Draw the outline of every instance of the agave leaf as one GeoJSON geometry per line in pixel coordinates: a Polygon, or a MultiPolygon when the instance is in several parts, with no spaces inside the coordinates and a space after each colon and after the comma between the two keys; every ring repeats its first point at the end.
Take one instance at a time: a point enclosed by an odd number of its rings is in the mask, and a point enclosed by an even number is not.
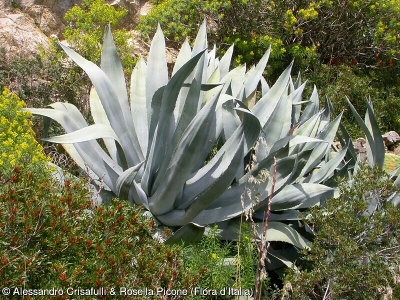
{"type": "Polygon", "coordinates": [[[243,137],[241,137],[239,144],[237,144],[235,149],[230,149],[230,151],[225,151],[224,155],[214,164],[207,174],[203,176],[196,182],[191,185],[192,190],[188,193],[183,192],[182,200],[175,202],[178,210],[181,202],[184,209],[179,216],[175,212],[172,214],[165,214],[157,217],[162,223],[171,226],[181,226],[191,221],[215,199],[223,193],[231,184],[236,174],[237,166],[243,159],[242,151],[243,145],[243,137]],[[202,189],[193,190],[193,189],[201,186],[202,189]]]}
{"type": "MultiPolygon", "coordinates": [[[[103,178],[106,185],[116,192],[116,188],[115,183],[119,175],[122,171],[121,167],[112,160],[101,148],[96,141],[89,141],[75,144],[75,147],[81,158],[85,161],[87,166],[96,173],[98,177],[103,178]]],[[[80,127],[72,116],[64,111],[53,109],[40,109],[30,108],[25,110],[30,111],[32,114],[44,116],[51,118],[61,124],[62,127],[68,132],[72,132],[80,129],[80,127]]]]}
{"type": "Polygon", "coordinates": [[[129,121],[125,122],[125,115],[123,114],[121,106],[116,93],[107,75],[97,66],[84,58],[71,49],[64,45],[59,44],[68,55],[72,59],[88,74],[98,94],[111,125],[119,138],[123,149],[131,149],[125,153],[127,161],[131,165],[135,165],[144,159],[144,158],[137,140],[131,140],[130,129],[127,125],[129,121]]]}
{"type": "MultiPolygon", "coordinates": [[[[207,38],[206,23],[206,19],[204,18],[203,22],[200,27],[196,36],[193,47],[192,53],[192,57],[194,57],[200,53],[205,53],[200,58],[197,68],[197,74],[196,79],[201,78],[201,83],[205,83],[207,80],[207,64],[209,59],[208,51],[204,51],[204,49],[208,49],[207,38]]],[[[204,93],[201,92],[198,101],[198,110],[200,110],[203,101],[204,93]]]]}
{"type": "MultiPolygon", "coordinates": [[[[174,68],[172,74],[172,78],[180,68],[186,63],[190,60],[192,51],[188,41],[186,38],[185,41],[181,48],[175,63],[174,68]]],[[[188,89],[181,89],[180,93],[177,100],[174,111],[174,115],[176,120],[180,117],[188,93],[188,89]]],[[[185,81],[184,85],[182,86],[186,87],[190,87],[190,85],[193,79],[193,75],[191,74],[185,81]]]]}
{"type": "Polygon", "coordinates": [[[312,94],[310,98],[310,101],[307,105],[303,113],[300,117],[299,122],[303,123],[304,121],[309,119],[318,112],[319,108],[319,101],[317,89],[315,85],[314,84],[314,88],[312,94]]]}
{"type": "Polygon", "coordinates": [[[198,31],[195,39],[193,48],[192,53],[192,57],[193,57],[200,53],[204,51],[204,49],[208,48],[207,43],[206,23],[206,22],[205,18],[198,31]]]}
{"type": "MultiPolygon", "coordinates": [[[[267,231],[266,236],[267,241],[277,241],[289,243],[300,249],[308,249],[311,243],[299,233],[289,225],[279,222],[269,222],[267,231]]],[[[260,234],[262,229],[261,225],[258,229],[260,234]]]]}
{"type": "Polygon", "coordinates": [[[223,137],[225,141],[227,141],[241,124],[240,120],[235,110],[235,103],[236,103],[233,99],[225,102],[222,106],[222,117],[223,123],[222,121],[223,129],[223,137]]]}
{"type": "Polygon", "coordinates": [[[75,131],[70,133],[52,137],[48,138],[41,139],[48,142],[59,143],[77,143],[102,138],[111,138],[119,142],[118,138],[114,131],[110,126],[101,124],[94,124],[75,131]]]}
{"type": "Polygon", "coordinates": [[[320,124],[322,111],[313,116],[309,119],[300,125],[298,129],[294,131],[293,135],[300,135],[312,137],[316,137],[318,130],[320,124]]]}
{"type": "Polygon", "coordinates": [[[175,148],[182,135],[184,131],[192,120],[199,110],[201,106],[201,83],[203,79],[203,61],[204,57],[202,57],[198,63],[198,68],[196,69],[194,78],[187,93],[179,95],[182,97],[186,94],[186,98],[182,105],[180,109],[180,113],[176,122],[176,128],[172,138],[172,147],[169,148],[170,151],[175,148]]]}
{"type": "Polygon", "coordinates": [[[320,197],[327,197],[332,196],[333,189],[327,186],[321,184],[309,183],[300,183],[298,184],[287,185],[272,198],[272,202],[271,209],[274,211],[299,208],[300,206],[304,207],[304,203],[310,206],[312,206],[317,203],[320,197]]]}
{"type": "Polygon", "coordinates": [[[268,92],[270,88],[265,78],[263,77],[262,76],[260,81],[261,83],[261,97],[262,97],[268,92]]]}
{"type": "Polygon", "coordinates": [[[134,181],[133,180],[131,187],[129,191],[129,195],[128,199],[132,206],[135,202],[135,204],[144,206],[147,210],[147,211],[151,211],[150,210],[148,202],[148,198],[146,194],[139,184],[134,181]]]}
{"type": "Polygon", "coordinates": [[[367,110],[365,118],[365,123],[372,135],[374,142],[374,144],[367,146],[371,147],[371,151],[366,151],[370,153],[370,162],[373,162],[372,165],[376,165],[383,168],[385,156],[385,152],[383,139],[376,120],[375,117],[371,102],[367,100],[367,110]]]}
{"type": "Polygon", "coordinates": [[[264,137],[267,145],[270,149],[275,142],[284,137],[288,135],[291,127],[292,104],[288,96],[284,93],[281,97],[268,120],[263,127],[264,137]]]}
{"type": "Polygon", "coordinates": [[[86,121],[81,113],[74,104],[67,103],[56,102],[48,105],[56,110],[58,110],[64,112],[68,114],[70,120],[73,120],[77,127],[75,128],[82,128],[87,126],[88,125],[86,121]]]}
{"type": "MultiPolygon", "coordinates": [[[[72,144],[61,144],[64,149],[70,156],[79,167],[83,170],[87,169],[86,168],[85,162],[79,154],[74,145],[72,144]]],[[[98,176],[91,172],[90,178],[95,179],[95,178],[98,179],[98,176]]]]}
{"type": "MultiPolygon", "coordinates": [[[[298,210],[294,209],[286,209],[288,210],[284,210],[277,213],[270,213],[269,221],[291,221],[300,220],[302,216],[302,212],[298,210]]],[[[259,212],[253,215],[254,220],[257,221],[263,221],[265,218],[265,211],[259,211],[259,212]]]]}
{"type": "Polygon", "coordinates": [[[209,52],[207,56],[208,58],[208,62],[206,61],[207,68],[206,71],[207,77],[205,78],[206,82],[208,82],[210,77],[214,72],[215,71],[217,66],[216,50],[216,46],[214,43],[214,46],[212,50],[210,51],[209,52]]]}
{"type": "Polygon", "coordinates": [[[270,245],[270,247],[268,247],[268,252],[270,263],[266,264],[266,269],[269,271],[276,271],[284,267],[291,268],[295,270],[297,270],[296,266],[293,262],[295,257],[298,256],[298,252],[299,251],[295,250],[297,252],[293,253],[292,254],[293,247],[284,249],[277,250],[273,249],[270,245]],[[288,258],[286,257],[290,257],[290,259],[288,258]]]}
{"type": "Polygon", "coordinates": [[[150,128],[150,122],[152,119],[151,109],[152,105],[153,97],[157,91],[168,83],[168,72],[165,49],[165,43],[164,36],[161,29],[160,25],[158,24],[156,33],[152,41],[149,53],[148,60],[146,78],[146,100],[147,102],[146,107],[148,108],[147,117],[148,123],[150,128]]]}
{"type": "Polygon", "coordinates": [[[234,46],[232,45],[231,45],[222,57],[219,64],[220,74],[221,78],[225,77],[229,72],[229,70],[233,53],[234,46]]]}
{"type": "Polygon", "coordinates": [[[176,199],[177,195],[181,193],[185,182],[193,167],[193,164],[197,162],[198,149],[204,145],[207,141],[209,128],[212,120],[215,116],[215,108],[219,94],[213,100],[206,104],[196,116],[185,131],[180,142],[174,151],[172,158],[168,161],[168,167],[165,172],[159,173],[157,179],[160,184],[149,199],[150,208],[153,214],[158,215],[164,214],[172,210],[176,199]]]}
{"type": "Polygon", "coordinates": [[[124,116],[124,120],[128,122],[128,127],[130,130],[130,132],[134,132],[133,123],[131,122],[131,118],[129,114],[129,108],[128,97],[125,80],[123,68],[118,55],[116,49],[111,32],[110,25],[109,25],[105,33],[104,38],[101,57],[101,68],[107,76],[115,90],[117,96],[124,116]]]}
{"type": "Polygon", "coordinates": [[[174,67],[172,73],[172,78],[178,70],[191,58],[191,55],[192,51],[189,43],[187,39],[187,37],[182,45],[175,62],[174,67]]]}
{"type": "Polygon", "coordinates": [[[345,147],[337,153],[336,153],[334,157],[327,162],[323,164],[320,168],[316,169],[309,177],[305,179],[305,182],[318,183],[324,182],[326,180],[333,175],[333,174],[335,170],[343,160],[348,150],[348,147],[345,147]]]}
{"type": "MultiPolygon", "coordinates": [[[[156,170],[161,169],[158,176],[159,178],[164,176],[164,172],[170,161],[170,154],[172,149],[168,149],[168,145],[173,137],[174,118],[173,113],[177,98],[182,85],[186,78],[193,70],[205,51],[205,49],[187,62],[175,75],[169,82],[165,88],[162,97],[157,129],[153,141],[152,140],[154,151],[153,156],[159,159],[149,161],[148,159],[146,166],[145,173],[156,174],[156,170]]],[[[155,178],[155,182],[149,182],[153,193],[160,183],[159,179],[155,178]]]]}
{"type": "MultiPolygon", "coordinates": [[[[91,114],[95,123],[98,124],[102,124],[111,127],[111,126],[108,119],[103,107],[102,108],[101,102],[94,88],[92,88],[90,94],[90,106],[91,114]]],[[[121,161],[118,156],[116,144],[114,139],[104,138],[103,140],[110,155],[112,159],[119,162],[121,161]]]]}
{"type": "Polygon", "coordinates": [[[294,125],[299,123],[299,121],[301,113],[301,104],[310,102],[308,101],[302,101],[302,94],[305,88],[306,83],[303,83],[291,93],[292,102],[293,106],[292,111],[292,119],[291,124],[294,125]]]}
{"type": "Polygon", "coordinates": [[[263,73],[265,69],[270,55],[271,47],[271,45],[266,52],[257,64],[256,66],[249,75],[246,79],[245,84],[244,82],[245,99],[248,99],[254,92],[257,88],[258,84],[260,81],[263,73]]]}
{"type": "MultiPolygon", "coordinates": [[[[325,156],[331,145],[336,135],[337,129],[338,129],[342,114],[341,114],[335,118],[335,120],[328,124],[323,131],[319,133],[317,137],[326,142],[327,143],[320,144],[314,147],[310,159],[307,163],[302,172],[302,175],[306,174],[312,170],[316,166],[320,163],[321,159],[325,156]]],[[[312,146],[308,146],[303,149],[307,150],[312,146]]]]}
{"type": "Polygon", "coordinates": [[[144,162],[141,162],[141,163],[126,170],[118,177],[116,184],[117,192],[118,197],[127,199],[129,195],[129,190],[139,170],[142,166],[144,162]]]}
{"type": "MultiPolygon", "coordinates": [[[[289,225],[282,223],[283,222],[269,221],[268,227],[266,235],[267,241],[276,241],[283,242],[291,244],[300,249],[309,249],[310,242],[305,238],[296,230],[289,225]]],[[[228,238],[231,240],[237,239],[240,223],[238,220],[233,220],[225,224],[221,224],[221,234],[223,238],[228,238]]],[[[263,230],[263,223],[257,221],[256,225],[256,229],[260,237],[263,230]]]]}
{"type": "Polygon", "coordinates": [[[290,72],[292,67],[292,63],[280,76],[274,85],[270,89],[255,105],[252,109],[253,114],[260,120],[260,122],[263,129],[276,106],[282,95],[287,89],[290,77],[290,72]]]}
{"type": "Polygon", "coordinates": [[[146,81],[147,67],[146,63],[144,59],[140,58],[135,67],[132,73],[131,78],[130,96],[131,104],[131,111],[133,123],[138,137],[139,143],[142,153],[146,154],[148,149],[149,131],[149,122],[147,118],[146,93],[146,81]]]}
{"type": "MultiPolygon", "coordinates": [[[[228,188],[234,178],[226,174],[230,174],[241,165],[239,158],[243,161],[244,137],[248,137],[255,132],[258,132],[260,127],[258,119],[247,110],[244,114],[243,122],[239,128],[234,132],[229,139],[218,151],[210,161],[202,168],[195,173],[191,178],[187,180],[181,202],[177,201],[175,206],[180,209],[186,209],[195,198],[198,201],[200,195],[209,188],[213,186],[218,189],[220,194],[228,188]],[[216,182],[226,180],[227,187],[222,188],[218,187],[222,184],[216,184],[216,182]],[[221,176],[224,176],[229,179],[225,179],[221,176]]],[[[206,207],[212,202],[205,200],[203,203],[207,203],[206,207]]],[[[253,140],[253,144],[257,135],[253,135],[253,140]]]]}
{"type": "Polygon", "coordinates": [[[189,244],[193,243],[197,243],[202,239],[205,229],[205,227],[199,225],[194,223],[190,223],[186,225],[175,231],[173,235],[168,238],[165,242],[165,244],[169,245],[176,244],[188,243],[189,244]]]}
{"type": "Polygon", "coordinates": [[[372,108],[367,101],[367,115],[368,117],[367,122],[369,123],[370,129],[362,119],[354,107],[351,103],[347,97],[346,99],[353,114],[361,128],[366,136],[367,140],[367,153],[370,153],[368,157],[369,159],[369,164],[373,166],[376,165],[382,167],[384,162],[384,157],[385,153],[383,143],[381,144],[382,137],[381,136],[373,112],[372,108]]]}
{"type": "MultiPolygon", "coordinates": [[[[196,217],[193,221],[200,224],[211,224],[231,219],[237,217],[244,211],[254,207],[256,209],[264,205],[268,200],[271,188],[271,181],[267,177],[264,182],[254,185],[250,184],[247,182],[242,182],[235,186],[232,186],[227,190],[216,200],[196,217]],[[259,200],[258,204],[254,204],[252,199],[246,196],[247,191],[251,191],[251,195],[258,195],[259,200]]],[[[294,171],[297,167],[297,156],[289,156],[277,162],[277,175],[276,179],[275,190],[278,191],[289,181],[294,171]]],[[[271,169],[269,173],[271,175],[271,169]]]]}

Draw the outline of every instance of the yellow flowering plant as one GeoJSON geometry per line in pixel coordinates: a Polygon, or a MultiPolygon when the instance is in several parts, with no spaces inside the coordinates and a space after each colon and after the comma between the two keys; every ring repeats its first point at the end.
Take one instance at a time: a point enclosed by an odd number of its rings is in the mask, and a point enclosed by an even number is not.
{"type": "Polygon", "coordinates": [[[32,163],[34,164],[48,161],[48,158],[43,154],[41,145],[34,138],[35,135],[32,129],[32,123],[28,118],[32,115],[28,112],[22,111],[21,108],[25,106],[24,102],[7,89],[4,89],[0,97],[0,174],[6,171],[10,171],[14,167],[22,168],[32,163]]]}

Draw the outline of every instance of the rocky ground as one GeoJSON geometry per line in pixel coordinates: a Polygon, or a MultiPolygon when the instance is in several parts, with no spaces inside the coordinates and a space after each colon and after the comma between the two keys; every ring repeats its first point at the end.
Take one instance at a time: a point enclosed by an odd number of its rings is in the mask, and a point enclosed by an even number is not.
{"type": "MultiPolygon", "coordinates": [[[[65,27],[63,17],[66,12],[76,4],[80,4],[82,0],[3,0],[0,4],[0,45],[6,53],[6,59],[12,61],[13,58],[36,53],[39,45],[45,48],[49,45],[50,36],[56,36],[62,39],[61,34],[65,27]]],[[[136,25],[140,15],[146,14],[149,10],[151,6],[148,1],[140,0],[133,1],[123,0],[115,0],[111,1],[107,0],[109,4],[123,7],[128,10],[128,14],[124,23],[128,28],[133,29],[136,25]]]]}

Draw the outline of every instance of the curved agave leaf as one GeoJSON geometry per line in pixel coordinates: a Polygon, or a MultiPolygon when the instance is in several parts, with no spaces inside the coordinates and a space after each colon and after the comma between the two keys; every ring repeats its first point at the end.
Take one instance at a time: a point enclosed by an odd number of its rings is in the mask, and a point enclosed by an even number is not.
{"type": "Polygon", "coordinates": [[[187,128],[184,133],[170,160],[167,161],[168,166],[165,172],[158,174],[158,182],[161,183],[154,192],[149,201],[150,208],[153,214],[157,215],[161,215],[171,211],[174,205],[177,195],[181,193],[185,182],[192,170],[193,164],[197,162],[198,149],[207,142],[208,134],[211,121],[215,116],[215,108],[219,94],[217,94],[213,101],[206,104],[193,120],[187,128]]]}
{"type": "Polygon", "coordinates": [[[197,243],[202,239],[205,229],[205,227],[194,223],[190,223],[186,225],[175,231],[173,235],[168,238],[165,242],[165,244],[178,244],[187,243],[185,244],[197,243]]]}
{"type": "Polygon", "coordinates": [[[238,168],[243,160],[244,154],[247,149],[244,145],[246,135],[249,143],[254,143],[258,135],[260,125],[257,118],[247,110],[243,110],[244,118],[242,124],[209,162],[187,181],[184,188],[182,196],[175,201],[175,207],[182,212],[173,211],[172,213],[158,216],[159,220],[170,226],[178,226],[189,222],[198,214],[206,208],[225,191],[231,184],[236,174],[238,168]]]}
{"type": "Polygon", "coordinates": [[[78,143],[96,139],[103,138],[110,138],[115,140],[119,142],[118,138],[114,131],[110,126],[101,124],[94,124],[64,135],[55,136],[48,138],[41,139],[48,142],[59,143],[78,143]]]}
{"type": "Polygon", "coordinates": [[[323,197],[332,197],[333,193],[333,188],[328,187],[322,184],[308,183],[299,183],[297,184],[287,185],[272,198],[271,210],[276,211],[290,209],[296,209],[302,207],[310,207],[316,204],[323,197]]]}
{"type": "Polygon", "coordinates": [[[119,197],[127,199],[129,194],[129,190],[139,170],[142,166],[144,162],[142,162],[137,165],[126,170],[118,177],[116,184],[117,192],[119,197]]]}
{"type": "MultiPolygon", "coordinates": [[[[152,156],[157,159],[147,160],[145,168],[145,174],[156,174],[160,168],[161,170],[157,176],[158,177],[163,177],[166,167],[169,163],[169,157],[165,157],[169,151],[167,146],[172,138],[175,125],[173,113],[177,98],[182,85],[187,77],[193,70],[205,51],[205,49],[187,62],[175,75],[169,82],[165,88],[162,95],[160,111],[158,121],[158,126],[155,132],[155,136],[152,141],[152,156]]],[[[149,182],[148,185],[151,191],[150,195],[152,195],[160,183],[159,179],[158,181],[149,182]]],[[[152,178],[148,175],[149,180],[157,180],[157,178],[152,178]]]]}
{"type": "Polygon", "coordinates": [[[131,115],[138,139],[139,143],[142,153],[147,154],[148,149],[149,133],[149,124],[147,112],[146,97],[146,81],[147,67],[146,63],[143,58],[140,58],[131,74],[130,98],[131,104],[131,115]]]}
{"type": "MultiPolygon", "coordinates": [[[[102,124],[111,127],[111,126],[108,119],[103,107],[102,108],[101,102],[94,88],[92,88],[90,92],[90,108],[91,114],[95,123],[98,124],[102,124]]],[[[118,155],[117,148],[115,142],[115,140],[113,139],[104,138],[103,140],[108,151],[112,159],[119,162],[120,165],[122,160],[121,160],[118,155]]]]}
{"type": "MultiPolygon", "coordinates": [[[[89,141],[75,144],[75,147],[80,156],[90,169],[97,174],[99,178],[103,178],[105,184],[109,187],[116,193],[116,188],[115,183],[120,173],[122,173],[122,168],[106,154],[96,141],[89,141]]],[[[72,132],[81,128],[73,117],[72,119],[72,115],[60,110],[52,109],[40,109],[30,108],[24,110],[30,111],[32,114],[44,116],[51,118],[61,124],[62,127],[68,132],[72,132]]]]}
{"type": "Polygon", "coordinates": [[[130,133],[132,129],[127,124],[132,123],[125,119],[125,115],[122,111],[122,107],[115,91],[107,75],[97,66],[91,62],[85,59],[74,51],[66,46],[60,43],[60,45],[70,58],[74,60],[89,76],[96,90],[112,127],[118,136],[121,142],[123,148],[126,152],[125,155],[127,160],[130,165],[135,165],[145,158],[141,152],[140,146],[137,140],[132,140],[130,133]],[[128,148],[132,151],[126,151],[128,148]]]}
{"type": "MultiPolygon", "coordinates": [[[[289,243],[296,247],[300,249],[308,249],[311,243],[298,232],[289,225],[285,224],[281,222],[276,222],[272,221],[274,222],[269,222],[267,231],[266,236],[267,241],[276,241],[289,243]]],[[[263,227],[259,226],[259,235],[261,232],[263,227]]]]}
{"type": "Polygon", "coordinates": [[[384,146],[381,134],[374,115],[373,110],[369,102],[367,100],[367,105],[366,122],[364,122],[354,107],[351,103],[347,97],[346,99],[353,114],[361,128],[366,136],[367,140],[367,151],[368,161],[371,166],[377,165],[383,168],[384,160],[384,154],[385,156],[384,146]]]}
{"type": "Polygon", "coordinates": [[[267,64],[270,56],[271,47],[271,45],[257,64],[255,68],[250,72],[249,73],[244,83],[244,89],[245,93],[244,98],[247,99],[255,92],[260,81],[267,64]]]}

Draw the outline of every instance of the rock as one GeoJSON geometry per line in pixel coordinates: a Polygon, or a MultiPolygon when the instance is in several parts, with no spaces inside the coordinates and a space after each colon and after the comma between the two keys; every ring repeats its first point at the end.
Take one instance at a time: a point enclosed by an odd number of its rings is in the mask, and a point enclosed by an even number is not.
{"type": "Polygon", "coordinates": [[[22,13],[12,13],[6,14],[0,11],[0,44],[4,48],[6,60],[11,59],[11,56],[15,57],[15,55],[22,57],[26,55],[30,56],[38,52],[38,44],[45,48],[49,46],[49,39],[35,24],[32,18],[22,13]]]}
{"type": "Polygon", "coordinates": [[[34,5],[29,8],[26,12],[34,19],[35,25],[39,27],[41,31],[48,36],[53,35],[51,34],[57,35],[63,30],[64,24],[59,20],[55,14],[54,14],[46,7],[38,5],[34,5]]]}
{"type": "Polygon", "coordinates": [[[131,29],[137,25],[139,21],[139,18],[141,6],[141,1],[139,0],[135,1],[123,0],[115,0],[111,1],[107,1],[107,3],[115,7],[121,7],[127,10],[128,12],[124,19],[122,20],[122,24],[123,22],[125,28],[130,27],[131,29]]]}
{"type": "Polygon", "coordinates": [[[388,149],[392,151],[395,145],[396,146],[400,141],[400,136],[397,132],[393,131],[392,131],[385,133],[382,137],[385,144],[388,149]]]}
{"type": "MultiPolygon", "coordinates": [[[[10,61],[23,55],[28,54],[32,55],[36,53],[39,44],[45,48],[50,44],[48,36],[58,36],[62,39],[61,34],[65,28],[64,16],[66,12],[74,6],[82,3],[82,0],[17,0],[3,0],[0,4],[0,45],[6,52],[6,60],[10,61]]],[[[132,28],[137,24],[141,7],[149,2],[145,0],[137,0],[133,1],[125,0],[107,0],[106,3],[116,6],[123,7],[128,10],[128,14],[123,22],[125,28],[132,28]]]]}
{"type": "Polygon", "coordinates": [[[365,161],[367,157],[365,143],[366,145],[366,140],[363,138],[358,138],[357,140],[353,142],[353,144],[356,154],[358,154],[360,157],[361,161],[365,161]]]}

